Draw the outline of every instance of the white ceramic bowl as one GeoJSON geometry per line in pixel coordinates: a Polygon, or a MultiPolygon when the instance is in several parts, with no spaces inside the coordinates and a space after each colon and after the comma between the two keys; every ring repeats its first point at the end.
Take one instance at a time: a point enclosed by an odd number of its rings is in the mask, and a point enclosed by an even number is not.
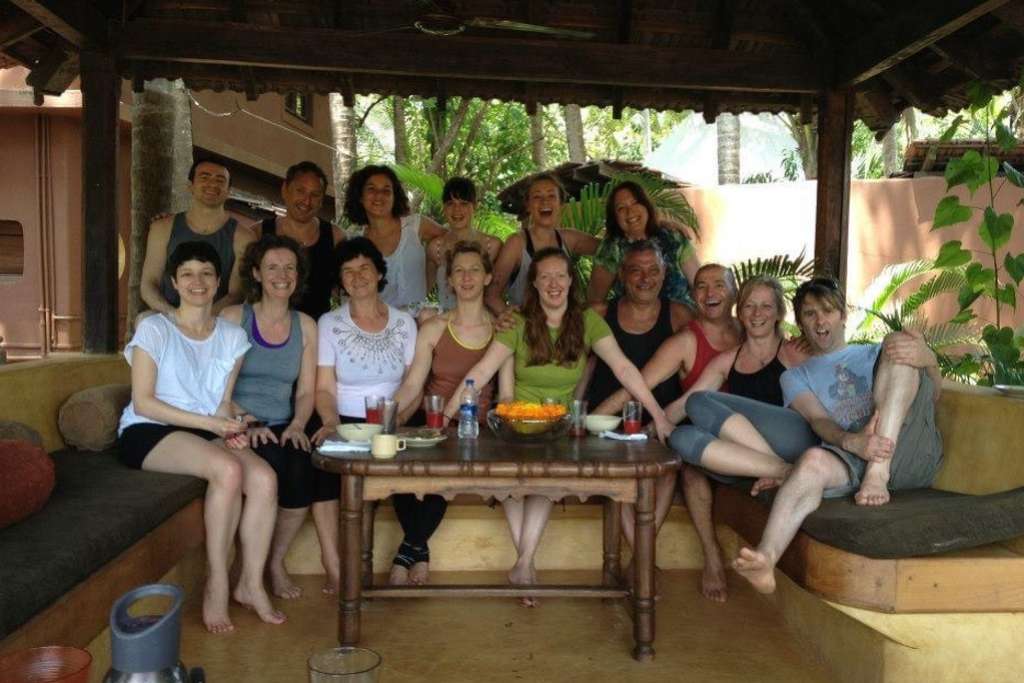
{"type": "Polygon", "coordinates": [[[382,429],[382,425],[378,424],[360,423],[353,423],[349,424],[342,424],[337,426],[337,431],[340,436],[348,441],[355,442],[369,442],[374,435],[381,433],[382,429]]]}
{"type": "Polygon", "coordinates": [[[622,417],[613,415],[598,415],[592,414],[586,416],[585,425],[586,429],[593,434],[599,434],[604,431],[608,431],[616,429],[621,422],[622,417]]]}

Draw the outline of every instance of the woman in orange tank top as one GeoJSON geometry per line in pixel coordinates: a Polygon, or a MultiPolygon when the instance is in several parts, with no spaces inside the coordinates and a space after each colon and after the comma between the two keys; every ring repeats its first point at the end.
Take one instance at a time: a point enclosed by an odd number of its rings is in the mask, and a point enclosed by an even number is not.
{"type": "MultiPolygon", "coordinates": [[[[415,422],[424,395],[441,395],[445,405],[458,388],[459,382],[485,353],[493,335],[493,318],[484,305],[484,292],[492,277],[492,262],[479,243],[462,241],[456,243],[447,255],[447,283],[454,293],[456,304],[452,310],[427,320],[419,330],[413,362],[394,397],[399,407],[399,423],[415,422]]],[[[427,541],[442,519],[447,503],[441,496],[428,495],[421,501],[411,494],[399,494],[392,497],[397,516],[403,529],[404,537],[393,562],[389,583],[395,585],[427,583],[429,568],[429,551],[427,541]]],[[[479,416],[486,415],[492,393],[492,384],[481,387],[479,416]]],[[[506,374],[506,386],[512,386],[514,373],[511,361],[500,372],[506,374]]]]}

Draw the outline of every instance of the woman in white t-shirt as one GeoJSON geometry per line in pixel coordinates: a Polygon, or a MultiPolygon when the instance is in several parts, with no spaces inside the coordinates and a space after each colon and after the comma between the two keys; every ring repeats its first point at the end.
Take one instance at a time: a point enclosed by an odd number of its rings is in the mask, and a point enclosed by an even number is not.
{"type": "Polygon", "coordinates": [[[447,231],[429,217],[410,213],[408,198],[395,172],[387,166],[369,165],[353,173],[348,182],[344,207],[346,218],[354,225],[363,226],[361,234],[370,240],[382,254],[390,276],[379,297],[384,303],[404,310],[417,308],[424,300],[436,276],[434,263],[426,259],[425,244],[447,231]]]}
{"type": "MultiPolygon", "coordinates": [[[[317,445],[332,434],[342,422],[365,422],[365,397],[370,396],[393,397],[413,360],[417,330],[413,316],[381,301],[380,292],[386,287],[388,267],[376,246],[364,236],[345,240],[336,250],[340,284],[348,299],[341,307],[322,316],[318,322],[318,361],[314,415],[308,429],[316,429],[312,438],[317,445]]],[[[336,494],[332,500],[313,503],[312,510],[322,538],[337,539],[338,499],[336,494]]],[[[339,578],[338,549],[336,543],[331,547],[321,548],[323,563],[336,590],[339,578]]]]}
{"type": "Polygon", "coordinates": [[[221,260],[212,246],[201,242],[182,242],[169,257],[166,268],[171,284],[180,296],[180,305],[170,313],[155,314],[142,319],[124,352],[131,367],[132,400],[122,414],[119,427],[119,452],[123,463],[139,469],[197,476],[208,482],[204,506],[207,553],[209,572],[204,595],[203,620],[209,632],[222,633],[234,630],[228,611],[229,597],[254,610],[265,623],[281,624],[287,618],[273,607],[262,583],[276,512],[276,476],[268,464],[247,447],[246,424],[232,416],[231,395],[245,353],[250,345],[242,328],[213,315],[212,306],[221,276],[221,260]],[[242,574],[233,592],[229,590],[228,557],[237,530],[241,541],[242,574]]]}

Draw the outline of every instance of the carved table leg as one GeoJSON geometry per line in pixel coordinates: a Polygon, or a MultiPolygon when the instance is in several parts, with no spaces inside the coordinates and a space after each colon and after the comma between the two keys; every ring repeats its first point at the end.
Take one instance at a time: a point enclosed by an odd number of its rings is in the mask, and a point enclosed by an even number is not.
{"type": "Polygon", "coordinates": [[[363,508],[363,477],[354,475],[341,475],[341,488],[339,541],[341,560],[341,594],[339,602],[339,645],[354,645],[358,643],[360,635],[361,567],[363,508]]]}
{"type": "Polygon", "coordinates": [[[637,483],[638,493],[636,502],[634,563],[634,627],[635,647],[633,653],[634,658],[639,661],[648,661],[654,658],[655,616],[654,593],[655,539],[655,515],[654,510],[655,478],[640,478],[637,483]]]}
{"type": "Polygon", "coordinates": [[[361,558],[362,562],[362,585],[364,589],[373,587],[373,564],[374,542],[374,531],[375,515],[379,501],[365,501],[363,505],[362,526],[361,530],[362,544],[361,558]]]}
{"type": "Polygon", "coordinates": [[[608,498],[604,501],[603,518],[603,572],[602,585],[606,587],[618,587],[620,583],[620,523],[621,503],[608,498]]]}

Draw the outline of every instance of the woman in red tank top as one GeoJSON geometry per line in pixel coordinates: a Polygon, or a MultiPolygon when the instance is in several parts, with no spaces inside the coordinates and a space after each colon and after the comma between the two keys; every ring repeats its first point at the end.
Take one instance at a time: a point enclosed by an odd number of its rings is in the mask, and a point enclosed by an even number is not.
{"type": "MultiPolygon", "coordinates": [[[[492,278],[492,263],[480,243],[462,241],[456,243],[446,257],[447,283],[454,293],[456,304],[452,310],[427,320],[419,330],[413,363],[394,397],[399,407],[399,424],[405,424],[418,415],[423,395],[441,395],[446,403],[456,391],[461,380],[485,353],[493,335],[493,320],[483,301],[485,288],[492,278]]],[[[389,581],[394,585],[427,583],[429,567],[429,551],[427,541],[442,519],[447,503],[441,496],[428,495],[421,501],[411,494],[400,494],[391,497],[405,536],[394,559],[389,581]]],[[[481,387],[479,416],[486,415],[492,392],[492,384],[481,387]]],[[[512,373],[512,365],[501,370],[512,373]]]]}

